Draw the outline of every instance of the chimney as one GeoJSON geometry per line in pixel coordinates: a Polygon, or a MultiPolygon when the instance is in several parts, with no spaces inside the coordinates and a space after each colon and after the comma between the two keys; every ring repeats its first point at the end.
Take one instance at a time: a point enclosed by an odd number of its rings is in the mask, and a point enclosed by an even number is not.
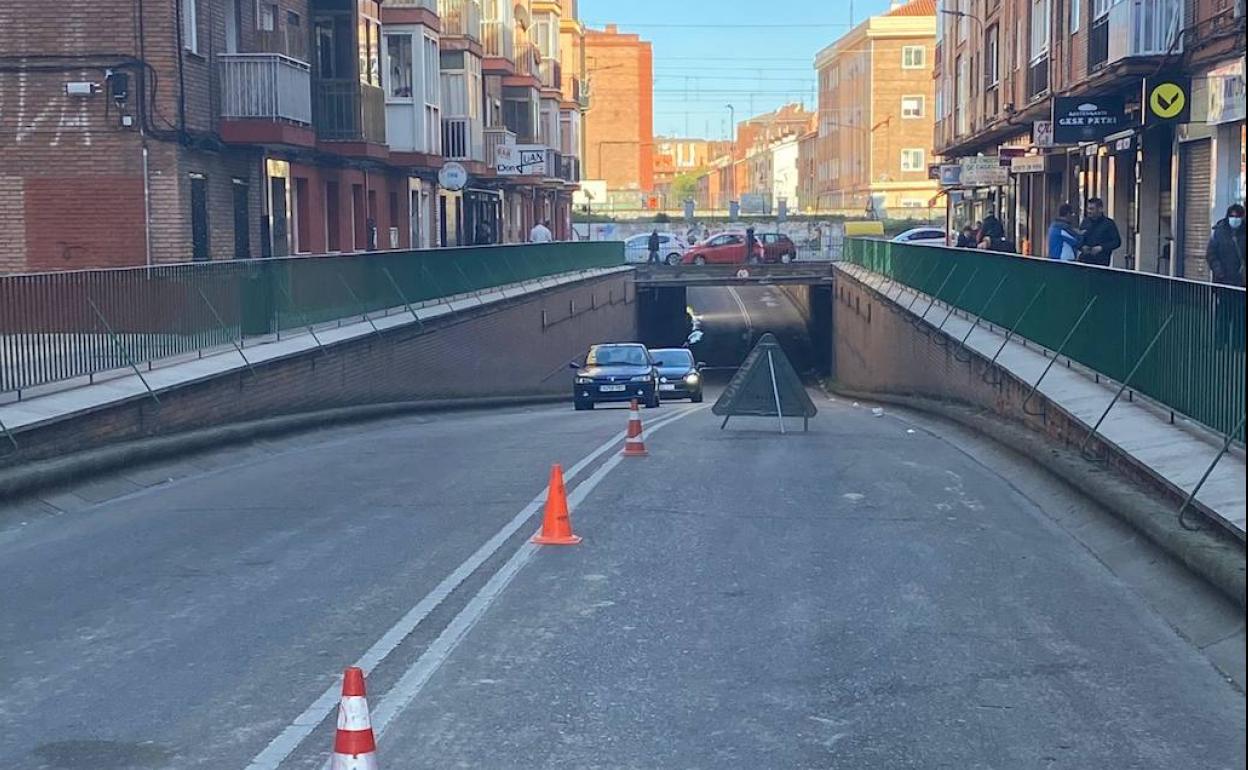
{"type": "Polygon", "coordinates": [[[618,34],[618,28],[616,24],[607,24],[605,30],[607,34],[618,34]]]}
{"type": "Polygon", "coordinates": [[[901,7],[904,3],[899,0],[891,0],[890,5],[890,12],[896,10],[901,7]]]}

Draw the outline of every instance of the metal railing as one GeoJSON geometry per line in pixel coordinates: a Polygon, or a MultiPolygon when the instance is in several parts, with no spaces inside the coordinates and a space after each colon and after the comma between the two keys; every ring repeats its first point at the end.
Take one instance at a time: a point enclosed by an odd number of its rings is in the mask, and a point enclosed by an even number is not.
{"type": "Polygon", "coordinates": [[[515,37],[513,23],[507,20],[489,20],[482,22],[482,43],[485,56],[501,58],[512,61],[515,55],[515,37]]]}
{"type": "Polygon", "coordinates": [[[1245,289],[1135,272],[996,253],[892,243],[878,240],[846,239],[845,259],[1006,329],[1061,355],[1221,434],[1242,442],[1245,398],[1245,289]]]}
{"type": "Polygon", "coordinates": [[[503,145],[515,145],[517,137],[515,133],[503,127],[485,127],[484,132],[485,161],[490,168],[495,168],[497,164],[497,147],[503,145]]]}
{"type": "Polygon", "coordinates": [[[221,117],[228,119],[284,120],[305,125],[312,123],[312,105],[310,67],[308,63],[278,53],[223,53],[217,55],[221,86],[221,117]]]}
{"type": "Polygon", "coordinates": [[[442,141],[443,155],[447,160],[468,161],[492,161],[492,156],[486,157],[482,141],[478,139],[479,131],[475,125],[476,119],[464,117],[442,117],[442,141]]]}
{"type": "Polygon", "coordinates": [[[141,371],[155,361],[233,345],[244,351],[246,337],[305,331],[313,325],[395,309],[404,309],[419,303],[562,273],[624,264],[622,243],[582,242],[393,252],[167,265],[153,267],[0,276],[0,393],[17,393],[30,388],[126,369],[141,371]]]}
{"type": "Polygon", "coordinates": [[[540,66],[540,54],[525,33],[517,33],[516,46],[516,75],[538,78],[540,66]]]}
{"type": "Polygon", "coordinates": [[[327,141],[359,141],[385,144],[385,101],[384,92],[381,88],[364,84],[354,79],[318,80],[316,87],[315,126],[318,134],[327,141]]]}
{"type": "Polygon", "coordinates": [[[562,89],[562,67],[558,60],[547,58],[542,58],[539,63],[540,72],[539,77],[539,81],[543,88],[557,90],[562,89]]]}
{"type": "Polygon", "coordinates": [[[443,37],[464,37],[474,40],[480,40],[482,31],[481,23],[482,17],[482,8],[479,0],[438,0],[438,12],[441,24],[441,33],[443,37]]]}

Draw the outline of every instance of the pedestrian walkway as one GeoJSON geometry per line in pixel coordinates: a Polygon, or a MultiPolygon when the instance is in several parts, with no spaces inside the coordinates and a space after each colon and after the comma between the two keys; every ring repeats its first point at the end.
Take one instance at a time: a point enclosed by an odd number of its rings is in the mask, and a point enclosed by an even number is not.
{"type": "MultiPolygon", "coordinates": [[[[1121,384],[1097,377],[1080,366],[1054,366],[1045,374],[1053,358],[1042,349],[1027,344],[1015,335],[1007,344],[1005,331],[974,323],[973,317],[959,311],[944,321],[943,331],[955,339],[966,339],[965,346],[990,360],[1024,382],[1035,383],[1044,375],[1036,393],[1057,405],[1090,430],[1114,402],[1098,431],[1100,438],[1123,451],[1165,484],[1184,495],[1191,494],[1222,448],[1222,440],[1198,424],[1175,414],[1171,423],[1170,411],[1136,394],[1113,400],[1121,384]]],[[[1241,448],[1234,447],[1216,464],[1194,500],[1240,540],[1245,539],[1245,459],[1241,448]]],[[[876,290],[889,293],[890,298],[901,307],[922,306],[932,298],[859,266],[842,263],[835,267],[876,290]]],[[[925,322],[934,328],[939,324],[933,318],[944,320],[944,313],[932,313],[925,322]]]]}
{"type": "Polygon", "coordinates": [[[585,270],[511,284],[477,293],[461,294],[408,307],[401,306],[364,317],[358,316],[312,327],[302,333],[248,340],[241,350],[227,344],[205,352],[202,357],[193,354],[158,362],[151,369],[119,370],[88,383],[83,379],[77,387],[56,390],[0,406],[0,423],[11,434],[126,401],[147,398],[178,387],[243,370],[263,363],[304,354],[317,348],[362,338],[389,329],[413,323],[415,319],[422,323],[481,306],[494,304],[522,295],[587,279],[632,270],[628,267],[585,270]]]}

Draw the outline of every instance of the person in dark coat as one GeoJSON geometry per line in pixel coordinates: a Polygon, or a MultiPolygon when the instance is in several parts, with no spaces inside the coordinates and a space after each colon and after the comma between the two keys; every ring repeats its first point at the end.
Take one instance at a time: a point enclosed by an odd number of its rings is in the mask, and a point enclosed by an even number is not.
{"type": "Polygon", "coordinates": [[[1005,251],[1005,229],[1003,224],[994,212],[989,211],[982,223],[978,236],[978,248],[988,250],[1005,251]]]}
{"type": "Polygon", "coordinates": [[[661,240],[657,230],[658,229],[654,229],[648,239],[648,263],[655,264],[660,264],[659,254],[661,245],[661,240]]]}
{"type": "Polygon", "coordinates": [[[746,262],[754,262],[756,252],[755,247],[757,242],[754,228],[752,225],[747,227],[746,232],[746,262]]]}
{"type": "Polygon", "coordinates": [[[1112,265],[1112,253],[1122,245],[1120,233],[1114,221],[1104,215],[1104,204],[1101,198],[1090,198],[1087,203],[1085,218],[1081,226],[1082,243],[1078,261],[1087,264],[1106,266],[1112,265]]]}
{"type": "Polygon", "coordinates": [[[1245,274],[1244,265],[1246,244],[1245,235],[1245,209],[1243,205],[1233,204],[1227,209],[1226,217],[1217,222],[1213,229],[1212,236],[1207,246],[1206,256],[1214,283],[1245,287],[1245,274]]]}
{"type": "Polygon", "coordinates": [[[965,225],[962,229],[957,238],[956,247],[961,248],[975,248],[977,243],[975,228],[971,225],[965,225]]]}

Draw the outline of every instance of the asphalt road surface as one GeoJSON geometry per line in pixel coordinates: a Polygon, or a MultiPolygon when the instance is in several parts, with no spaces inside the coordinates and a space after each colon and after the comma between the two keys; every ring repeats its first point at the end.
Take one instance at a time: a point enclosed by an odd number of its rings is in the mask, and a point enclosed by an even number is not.
{"type": "Polygon", "coordinates": [[[900,419],[813,394],[822,410],[807,433],[777,434],[773,420],[739,417],[724,431],[708,409],[673,403],[645,413],[649,458],[620,460],[625,409],[576,413],[566,406],[402,418],[267,441],[132,471],[0,511],[0,768],[322,768],[333,742],[336,689],[343,667],[364,661],[382,768],[1240,768],[1245,760],[1245,698],[1202,655],[1054,520],[1053,500],[1025,470],[1005,472],[900,419]],[[544,482],[553,461],[567,468],[579,547],[530,547],[544,482]]]}
{"type": "Polygon", "coordinates": [[[804,372],[811,368],[813,359],[805,320],[781,288],[764,286],[742,286],[737,287],[690,287],[687,291],[688,304],[700,321],[705,334],[704,341],[693,347],[697,358],[715,369],[733,370],[765,332],[774,333],[799,372],[804,372]]]}

